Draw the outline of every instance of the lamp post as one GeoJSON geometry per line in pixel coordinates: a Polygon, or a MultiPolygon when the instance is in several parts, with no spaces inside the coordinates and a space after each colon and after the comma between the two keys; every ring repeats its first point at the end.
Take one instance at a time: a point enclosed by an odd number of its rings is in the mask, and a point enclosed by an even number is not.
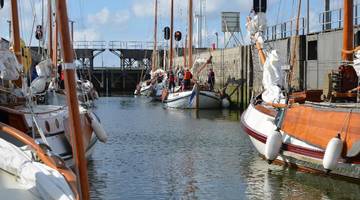
{"type": "Polygon", "coordinates": [[[216,48],[219,48],[219,43],[218,36],[218,32],[215,32],[216,40],[216,48]]]}

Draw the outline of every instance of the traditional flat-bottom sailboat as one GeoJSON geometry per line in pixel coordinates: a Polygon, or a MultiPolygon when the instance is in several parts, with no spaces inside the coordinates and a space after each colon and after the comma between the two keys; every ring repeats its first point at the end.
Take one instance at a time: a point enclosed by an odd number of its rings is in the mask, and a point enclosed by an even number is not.
{"type": "Polygon", "coordinates": [[[211,91],[201,90],[200,89],[198,85],[194,85],[193,90],[187,91],[183,91],[174,93],[170,93],[167,97],[163,102],[165,103],[167,107],[171,108],[184,109],[207,109],[220,108],[221,106],[221,98],[219,94],[211,91]]]}
{"type": "MultiPolygon", "coordinates": [[[[261,35],[256,30],[257,46],[261,61],[264,65],[264,72],[263,76],[264,92],[252,99],[249,106],[243,115],[241,121],[243,128],[249,136],[253,144],[258,151],[269,163],[276,162],[313,172],[326,173],[331,175],[355,179],[360,179],[360,128],[359,124],[360,118],[359,103],[349,103],[325,102],[316,91],[306,91],[298,93],[292,93],[287,99],[282,90],[281,71],[273,52],[266,57],[261,44],[261,35]]],[[[357,87],[357,79],[355,71],[352,66],[348,64],[353,58],[352,12],[353,6],[353,0],[344,0],[344,42],[343,57],[344,65],[339,68],[339,72],[345,77],[342,81],[349,87],[334,91],[331,95],[340,101],[351,102],[351,97],[357,97],[349,90],[357,87]],[[356,81],[351,80],[356,76],[356,81]]],[[[254,20],[248,23],[248,28],[258,30],[262,29],[257,26],[264,15],[257,9],[257,15],[254,20]]]]}

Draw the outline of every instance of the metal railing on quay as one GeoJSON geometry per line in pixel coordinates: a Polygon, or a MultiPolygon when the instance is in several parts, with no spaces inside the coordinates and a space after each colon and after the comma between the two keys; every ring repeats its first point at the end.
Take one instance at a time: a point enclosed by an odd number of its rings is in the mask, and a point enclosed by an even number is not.
{"type": "MultiPolygon", "coordinates": [[[[273,40],[286,38],[291,36],[295,35],[296,31],[296,19],[293,19],[288,21],[274,25],[270,26],[268,26],[265,32],[265,39],[268,40],[273,40]]],[[[305,31],[305,17],[304,19],[303,17],[299,19],[299,33],[300,35],[304,35],[305,31]]]]}

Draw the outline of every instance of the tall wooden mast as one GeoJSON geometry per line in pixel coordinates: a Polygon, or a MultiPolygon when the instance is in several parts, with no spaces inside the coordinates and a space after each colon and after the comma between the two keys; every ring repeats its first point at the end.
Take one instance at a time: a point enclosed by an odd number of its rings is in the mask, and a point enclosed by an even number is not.
{"type": "Polygon", "coordinates": [[[157,36],[158,20],[158,0],[154,0],[155,2],[154,1],[155,6],[154,10],[155,14],[154,12],[155,17],[154,32],[154,45],[153,50],[152,67],[152,68],[153,73],[156,69],[157,61],[157,36]]]}
{"type": "Polygon", "coordinates": [[[345,61],[352,61],[353,59],[353,33],[353,0],[344,0],[344,19],[343,38],[343,45],[342,60],[345,61]]]}
{"type": "Polygon", "coordinates": [[[173,44],[174,36],[173,38],[174,26],[174,0],[169,0],[171,1],[170,5],[171,3],[171,9],[170,7],[171,12],[170,16],[171,20],[170,27],[170,64],[169,68],[171,72],[173,65],[172,67],[173,63],[173,56],[174,58],[173,54],[174,50],[173,52],[173,44]]]}
{"type": "Polygon", "coordinates": [[[52,44],[53,42],[52,43],[53,37],[53,31],[52,33],[53,29],[52,16],[52,9],[51,0],[48,0],[47,4],[48,6],[48,54],[51,58],[53,54],[52,44]]]}
{"type": "Polygon", "coordinates": [[[188,61],[189,65],[189,69],[192,68],[193,62],[193,48],[192,50],[193,42],[193,1],[191,0],[189,0],[189,7],[188,28],[188,40],[189,42],[188,47],[189,57],[188,61]]]}
{"type": "Polygon", "coordinates": [[[54,26],[54,28],[52,36],[53,40],[52,38],[52,55],[51,53],[52,63],[55,65],[53,66],[57,66],[58,58],[57,59],[58,53],[58,41],[59,41],[58,37],[59,35],[58,20],[56,16],[57,16],[57,13],[55,13],[54,26]]]}
{"type": "Polygon", "coordinates": [[[20,65],[21,64],[22,64],[21,52],[21,48],[20,33],[19,22],[18,7],[17,0],[11,0],[11,10],[12,32],[12,36],[13,50],[20,65]]]}
{"type": "Polygon", "coordinates": [[[67,10],[66,0],[57,0],[56,3],[57,17],[58,27],[60,32],[61,38],[61,47],[64,61],[63,68],[65,76],[65,86],[67,97],[67,102],[69,110],[69,118],[70,132],[72,133],[71,140],[72,138],[73,151],[76,169],[78,173],[78,182],[80,185],[81,193],[81,199],[85,200],[89,200],[89,185],[88,181],[87,164],[84,149],[82,137],[83,133],[81,127],[81,121],[79,113],[79,108],[77,96],[76,91],[75,72],[75,68],[74,57],[70,34],[69,30],[67,10]]]}

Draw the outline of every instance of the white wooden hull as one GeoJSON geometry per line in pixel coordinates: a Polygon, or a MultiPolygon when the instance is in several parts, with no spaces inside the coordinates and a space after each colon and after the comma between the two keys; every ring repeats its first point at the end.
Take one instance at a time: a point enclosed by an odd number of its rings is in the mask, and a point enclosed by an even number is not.
{"type": "MultiPolygon", "coordinates": [[[[53,152],[61,157],[66,163],[69,168],[74,166],[73,159],[72,148],[66,135],[66,131],[64,123],[64,119],[67,119],[68,115],[67,107],[47,105],[38,105],[34,107],[35,120],[36,119],[38,126],[43,132],[47,141],[53,152]],[[49,126],[47,129],[46,122],[49,126]]],[[[93,151],[98,140],[95,133],[93,131],[91,138],[87,148],[85,152],[87,158],[90,157],[93,151]]],[[[28,127],[33,127],[32,116],[28,109],[19,109],[19,111],[23,112],[27,123],[28,127]]],[[[36,135],[35,140],[40,143],[43,143],[42,138],[38,135],[36,135]]],[[[80,109],[80,113],[88,112],[84,109],[80,109]]]]}
{"type": "Polygon", "coordinates": [[[12,199],[16,200],[25,199],[61,199],[67,200],[74,199],[74,196],[72,191],[65,179],[59,172],[49,167],[42,163],[33,160],[31,153],[23,148],[20,148],[5,140],[0,139],[0,156],[3,160],[0,161],[0,189],[1,199],[12,199]]]}
{"type": "MultiPolygon", "coordinates": [[[[185,92],[172,93],[170,94],[165,102],[166,106],[170,108],[183,109],[196,109],[196,105],[197,99],[196,95],[194,96],[192,100],[191,99],[192,91],[183,91],[185,92]]],[[[199,96],[199,109],[211,109],[220,108],[221,106],[221,97],[214,92],[208,91],[200,91],[199,96]]]]}
{"type": "MultiPolygon", "coordinates": [[[[322,159],[324,154],[324,150],[299,140],[283,132],[280,133],[283,135],[282,140],[283,144],[279,155],[276,160],[305,170],[314,171],[321,173],[325,173],[325,170],[322,165],[322,159]]],[[[249,136],[251,141],[259,153],[264,156],[266,140],[271,131],[275,130],[274,117],[268,114],[266,114],[258,110],[251,104],[242,116],[241,121],[243,129],[249,136]]],[[[331,175],[345,177],[355,179],[360,179],[360,163],[346,163],[342,159],[335,170],[331,171],[331,175]]]]}

